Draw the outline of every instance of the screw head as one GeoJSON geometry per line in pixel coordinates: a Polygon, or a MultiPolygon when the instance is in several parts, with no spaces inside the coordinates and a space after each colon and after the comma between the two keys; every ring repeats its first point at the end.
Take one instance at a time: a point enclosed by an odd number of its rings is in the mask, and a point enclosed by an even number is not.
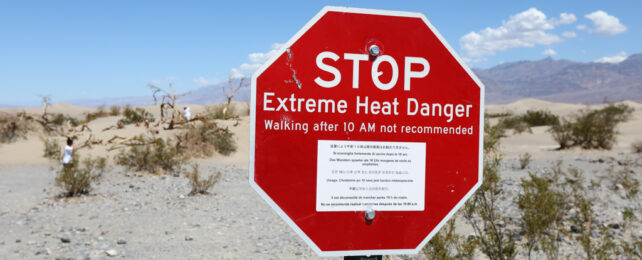
{"type": "Polygon", "coordinates": [[[380,53],[380,49],[377,45],[373,45],[369,47],[369,53],[370,55],[375,57],[379,55],[380,53]]]}
{"type": "Polygon", "coordinates": [[[375,216],[375,210],[373,209],[369,209],[365,211],[365,216],[366,220],[373,220],[375,216]]]}

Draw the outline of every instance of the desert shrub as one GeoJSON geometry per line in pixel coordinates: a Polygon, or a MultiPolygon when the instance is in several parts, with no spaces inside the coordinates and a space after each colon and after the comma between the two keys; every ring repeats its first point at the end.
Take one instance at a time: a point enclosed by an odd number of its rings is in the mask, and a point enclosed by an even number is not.
{"type": "Polygon", "coordinates": [[[227,111],[225,111],[225,107],[226,108],[225,104],[217,104],[219,105],[214,105],[206,107],[206,109],[205,116],[209,119],[227,119],[226,116],[229,118],[229,116],[234,115],[238,112],[236,112],[236,107],[234,104],[230,104],[230,105],[227,111]]]}
{"type": "Polygon", "coordinates": [[[121,111],[120,113],[121,108],[118,106],[111,106],[109,110],[109,115],[112,116],[116,116],[120,115],[121,111]]]}
{"type": "Polygon", "coordinates": [[[486,255],[489,259],[514,259],[517,252],[517,246],[511,231],[507,228],[508,224],[504,222],[504,225],[498,224],[505,221],[499,213],[498,204],[500,195],[503,191],[500,181],[499,171],[501,163],[501,158],[497,155],[487,155],[484,161],[483,176],[483,183],[477,191],[467,202],[464,209],[464,216],[471,225],[476,235],[474,238],[482,253],[486,255]]]}
{"type": "Polygon", "coordinates": [[[212,188],[219,180],[221,176],[221,172],[217,172],[215,175],[211,175],[206,179],[201,179],[199,175],[198,165],[192,165],[192,172],[188,176],[192,189],[190,193],[191,195],[200,194],[209,194],[208,190],[212,188]]]}
{"type": "Polygon", "coordinates": [[[122,115],[125,117],[119,120],[125,125],[140,122],[144,122],[145,120],[149,120],[150,122],[154,122],[155,120],[152,114],[142,108],[133,108],[129,106],[126,106],[123,110],[122,115]]]}
{"type": "Polygon", "coordinates": [[[513,129],[514,133],[520,134],[519,133],[527,132],[531,133],[532,132],[530,126],[525,122],[521,116],[511,116],[507,117],[504,117],[499,120],[499,124],[505,129],[513,129]]]}
{"type": "Polygon", "coordinates": [[[427,259],[445,260],[454,259],[472,259],[476,250],[477,244],[473,237],[466,238],[462,235],[457,234],[455,231],[455,224],[456,218],[452,217],[446,224],[426,245],[422,250],[427,259]]]}
{"type": "Polygon", "coordinates": [[[485,118],[495,118],[508,117],[513,115],[512,113],[508,112],[502,112],[498,113],[485,113],[485,118]]]}
{"type": "Polygon", "coordinates": [[[562,192],[554,189],[553,184],[546,179],[529,173],[529,179],[521,179],[521,185],[522,191],[519,195],[517,201],[518,207],[522,210],[521,216],[523,231],[526,241],[525,246],[530,259],[532,250],[538,246],[543,250],[549,259],[556,259],[558,254],[559,244],[558,237],[563,226],[563,217],[567,210],[566,195],[562,192]]]}
{"type": "Polygon", "coordinates": [[[631,145],[633,153],[642,153],[642,141],[638,140],[634,142],[631,145]]]}
{"type": "Polygon", "coordinates": [[[559,117],[555,115],[548,111],[542,110],[527,110],[526,113],[520,116],[523,121],[527,124],[532,127],[536,126],[555,125],[559,124],[559,117]]]}
{"type": "Polygon", "coordinates": [[[617,171],[611,167],[607,171],[607,178],[609,182],[609,188],[614,191],[622,190],[622,192],[617,194],[626,199],[631,199],[635,197],[639,193],[640,183],[638,179],[630,173],[630,170],[627,166],[617,171]]]}
{"type": "Polygon", "coordinates": [[[179,145],[191,156],[202,157],[211,156],[215,150],[220,154],[227,156],[236,151],[237,147],[234,138],[234,134],[227,128],[221,128],[212,120],[205,119],[199,124],[189,125],[187,129],[176,136],[179,141],[179,145]]]}
{"type": "Polygon", "coordinates": [[[46,158],[53,160],[58,160],[62,158],[61,153],[62,149],[58,142],[54,139],[44,138],[42,140],[44,144],[44,152],[43,156],[46,158]]]}
{"type": "Polygon", "coordinates": [[[87,113],[85,115],[85,119],[84,123],[87,123],[99,118],[109,116],[109,114],[106,110],[104,106],[99,106],[96,111],[87,113]]]}
{"type": "Polygon", "coordinates": [[[532,155],[528,153],[524,153],[524,154],[519,155],[519,159],[520,167],[521,169],[525,169],[531,161],[532,155]]]}
{"type": "Polygon", "coordinates": [[[563,149],[578,145],[584,149],[610,149],[615,141],[616,129],[617,124],[624,122],[629,119],[633,111],[631,107],[625,104],[618,104],[616,105],[610,105],[598,110],[583,110],[569,120],[564,120],[559,125],[555,125],[549,130],[552,134],[554,139],[560,144],[560,148],[563,149]]]}
{"type": "Polygon", "coordinates": [[[11,114],[7,113],[0,113],[0,143],[10,143],[20,138],[25,138],[27,133],[33,129],[23,113],[16,115],[11,114]]]}
{"type": "Polygon", "coordinates": [[[554,125],[548,130],[552,135],[553,139],[560,145],[559,149],[566,149],[571,147],[574,145],[573,136],[573,123],[565,120],[562,120],[560,124],[554,125]]]}
{"type": "Polygon", "coordinates": [[[151,173],[160,174],[166,172],[174,172],[184,164],[186,158],[183,152],[178,148],[177,144],[170,139],[165,139],[154,137],[146,138],[141,135],[138,139],[143,141],[140,145],[130,145],[128,149],[122,150],[114,157],[116,164],[123,166],[130,170],[139,171],[145,171],[151,173]]]}
{"type": "Polygon", "coordinates": [[[61,195],[65,197],[72,197],[87,194],[92,190],[92,183],[98,180],[104,172],[106,167],[106,158],[102,157],[99,157],[95,159],[88,158],[82,161],[82,166],[78,163],[79,161],[78,156],[74,155],[72,162],[58,171],[55,180],[55,184],[59,187],[63,189],[63,193],[61,195]]]}
{"type": "Polygon", "coordinates": [[[49,123],[60,126],[63,125],[64,122],[69,121],[72,126],[78,126],[80,122],[75,118],[70,116],[65,115],[61,113],[57,113],[53,114],[50,114],[51,118],[49,121],[49,123]]]}
{"type": "Polygon", "coordinates": [[[498,148],[500,139],[504,136],[505,130],[501,124],[490,125],[489,121],[485,119],[484,128],[484,154],[492,151],[496,151],[498,148]]]}

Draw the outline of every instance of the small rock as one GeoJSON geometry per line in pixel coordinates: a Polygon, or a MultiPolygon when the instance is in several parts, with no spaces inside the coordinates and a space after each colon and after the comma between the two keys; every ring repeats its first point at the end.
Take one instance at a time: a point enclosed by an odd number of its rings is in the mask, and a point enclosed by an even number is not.
{"type": "Polygon", "coordinates": [[[172,231],[168,230],[164,232],[166,233],[164,234],[168,235],[171,235],[172,233],[172,231]]]}
{"type": "Polygon", "coordinates": [[[186,236],[185,239],[185,241],[191,241],[194,239],[192,237],[186,236]]]}
{"type": "Polygon", "coordinates": [[[113,249],[108,249],[110,250],[106,250],[105,253],[108,256],[113,257],[118,255],[118,252],[117,251],[113,249]]]}
{"type": "Polygon", "coordinates": [[[620,224],[616,223],[611,223],[613,224],[609,224],[608,227],[614,229],[619,229],[621,227],[620,224]]]}
{"type": "Polygon", "coordinates": [[[21,243],[22,242],[21,239],[16,239],[15,242],[17,243],[21,243]]]}
{"type": "Polygon", "coordinates": [[[576,233],[580,233],[580,231],[581,231],[579,227],[575,225],[571,225],[570,230],[571,232],[576,233]]]}
{"type": "Polygon", "coordinates": [[[121,239],[117,240],[117,242],[118,245],[123,245],[127,243],[125,240],[121,239]]]}
{"type": "Polygon", "coordinates": [[[60,240],[64,243],[70,243],[71,239],[70,241],[70,238],[66,237],[61,237],[60,240]]]}
{"type": "Polygon", "coordinates": [[[27,242],[28,245],[32,245],[36,244],[36,241],[31,240],[27,242]]]}
{"type": "Polygon", "coordinates": [[[184,199],[185,197],[185,196],[181,194],[182,195],[177,196],[181,199],[184,199]]]}
{"type": "Polygon", "coordinates": [[[495,223],[498,227],[504,227],[506,226],[504,222],[505,221],[500,221],[502,220],[498,221],[495,223]]]}

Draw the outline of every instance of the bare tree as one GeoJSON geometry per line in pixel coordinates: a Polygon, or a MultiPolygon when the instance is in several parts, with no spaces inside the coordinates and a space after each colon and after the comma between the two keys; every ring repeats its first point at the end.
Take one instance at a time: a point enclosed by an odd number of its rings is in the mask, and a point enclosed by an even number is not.
{"type": "Polygon", "coordinates": [[[241,77],[238,83],[238,85],[234,86],[234,76],[233,78],[231,74],[228,79],[228,84],[227,88],[223,85],[221,86],[223,94],[225,95],[226,99],[225,107],[224,107],[223,111],[223,115],[227,120],[227,112],[228,112],[231,105],[231,102],[233,98],[238,92],[242,86],[246,78],[245,76],[241,77]]]}
{"type": "Polygon", "coordinates": [[[178,94],[177,95],[171,83],[169,85],[170,92],[154,85],[150,84],[149,83],[149,87],[152,91],[155,104],[158,102],[159,98],[157,94],[161,93],[160,100],[161,100],[160,107],[161,118],[158,124],[164,123],[167,121],[167,117],[171,114],[171,118],[168,127],[165,129],[174,129],[175,124],[181,124],[186,122],[186,120],[178,110],[176,107],[176,100],[180,97],[190,93],[178,94]]]}

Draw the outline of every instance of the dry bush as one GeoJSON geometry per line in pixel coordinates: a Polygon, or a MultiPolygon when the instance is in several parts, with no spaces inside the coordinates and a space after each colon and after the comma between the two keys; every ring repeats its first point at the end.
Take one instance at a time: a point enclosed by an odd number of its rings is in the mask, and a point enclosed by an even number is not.
{"type": "Polygon", "coordinates": [[[230,104],[228,108],[225,104],[216,104],[218,105],[214,105],[208,106],[206,108],[205,116],[209,119],[217,119],[224,120],[237,113],[236,111],[236,107],[234,104],[230,104]]]}
{"type": "Polygon", "coordinates": [[[525,169],[531,161],[532,155],[528,153],[526,153],[519,155],[520,170],[521,169],[525,169]]]}
{"type": "Polygon", "coordinates": [[[610,149],[616,140],[615,136],[617,132],[615,128],[619,124],[628,120],[633,112],[633,108],[625,104],[618,104],[616,105],[610,105],[598,110],[582,110],[578,114],[573,116],[568,120],[564,120],[559,125],[555,125],[549,130],[552,134],[554,139],[559,143],[561,149],[569,148],[573,146],[579,146],[584,149],[610,149]]]}
{"type": "Polygon", "coordinates": [[[631,145],[633,153],[642,153],[642,141],[640,140],[634,141],[631,145]]]}
{"type": "Polygon", "coordinates": [[[187,158],[175,142],[170,139],[165,139],[154,137],[146,138],[141,135],[138,139],[143,141],[139,144],[131,144],[128,149],[120,151],[114,158],[116,164],[124,166],[128,169],[136,171],[144,171],[157,174],[174,172],[180,168],[185,162],[187,158]]]}
{"type": "Polygon", "coordinates": [[[64,190],[61,196],[68,197],[80,196],[89,193],[92,188],[92,184],[100,178],[106,169],[106,158],[102,157],[97,157],[96,159],[88,158],[82,161],[82,168],[79,163],[78,156],[74,155],[72,162],[57,172],[57,176],[55,179],[55,184],[64,190]]]}
{"type": "Polygon", "coordinates": [[[20,138],[25,138],[27,133],[33,130],[33,127],[27,119],[27,117],[24,113],[20,113],[17,115],[1,112],[0,115],[0,143],[10,143],[20,138]]]}
{"type": "Polygon", "coordinates": [[[104,106],[99,106],[95,112],[90,112],[85,114],[85,121],[82,123],[88,123],[96,119],[109,116],[110,115],[108,111],[106,110],[104,106]]]}
{"type": "Polygon", "coordinates": [[[207,179],[201,179],[199,175],[198,165],[192,165],[192,171],[187,177],[189,178],[192,189],[189,195],[204,194],[208,194],[210,189],[219,181],[222,173],[218,172],[214,175],[210,175],[207,179]]]}
{"type": "Polygon", "coordinates": [[[109,110],[109,115],[112,116],[119,116],[121,114],[120,110],[122,109],[118,106],[111,106],[109,110]]]}
{"type": "Polygon", "coordinates": [[[211,156],[214,151],[226,156],[236,151],[237,147],[236,143],[234,139],[234,134],[227,128],[221,128],[212,120],[205,119],[199,124],[189,125],[187,129],[176,135],[176,136],[179,141],[179,146],[183,148],[188,155],[198,157],[204,157],[211,156]]]}
{"type": "Polygon", "coordinates": [[[126,106],[123,110],[122,115],[123,113],[124,118],[120,119],[119,121],[126,125],[129,124],[133,124],[139,122],[144,122],[145,120],[149,120],[149,122],[154,122],[155,120],[152,114],[142,108],[133,108],[129,106],[126,106]]]}
{"type": "Polygon", "coordinates": [[[62,114],[63,113],[57,113],[55,114],[47,114],[51,116],[51,119],[48,120],[49,124],[50,123],[57,126],[62,126],[65,122],[69,121],[72,126],[78,126],[80,123],[76,118],[62,114]]]}
{"type": "Polygon", "coordinates": [[[609,183],[608,187],[614,191],[622,190],[622,193],[618,192],[619,196],[625,199],[634,199],[639,192],[640,187],[640,183],[638,179],[634,175],[629,167],[625,167],[617,171],[611,167],[607,171],[607,179],[609,183]]]}
{"type": "Polygon", "coordinates": [[[427,259],[445,260],[454,259],[473,259],[477,244],[473,237],[466,238],[462,235],[456,234],[455,229],[455,224],[456,218],[452,217],[446,224],[426,245],[422,250],[427,259]]]}
{"type": "Polygon", "coordinates": [[[60,160],[62,157],[62,152],[61,154],[62,149],[60,145],[55,139],[43,138],[42,140],[44,144],[44,152],[43,156],[51,160],[60,160]]]}

